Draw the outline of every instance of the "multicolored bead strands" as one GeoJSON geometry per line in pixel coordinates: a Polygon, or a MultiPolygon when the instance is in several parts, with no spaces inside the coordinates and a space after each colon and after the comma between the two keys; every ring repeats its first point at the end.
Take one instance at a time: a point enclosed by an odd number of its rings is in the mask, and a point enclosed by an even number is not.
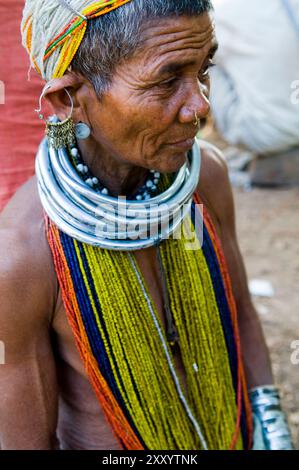
{"type": "MultiPolygon", "coordinates": [[[[75,241],[60,231],[48,220],[48,235],[67,312],[81,355],[85,350],[84,359],[88,376],[93,363],[91,380],[109,421],[123,448],[132,449],[142,448],[153,449],[198,449],[203,447],[181,401],[155,324],[150,315],[146,297],[142,288],[147,289],[144,279],[141,286],[130,261],[128,253],[103,250],[75,241]],[[120,418],[115,419],[115,406],[118,407],[120,418]],[[95,362],[99,370],[95,374],[94,367],[95,362]]],[[[219,265],[220,246],[209,223],[204,224],[204,243],[202,249],[190,252],[184,249],[184,240],[171,239],[162,243],[160,248],[167,279],[171,308],[179,335],[182,358],[186,374],[188,394],[185,398],[202,430],[209,449],[250,448],[250,414],[239,348],[234,336],[236,326],[231,295],[231,287],[224,267],[219,265]]],[[[159,317],[152,302],[157,321],[163,331],[159,317]]],[[[170,347],[168,353],[172,357],[170,347]]]]}

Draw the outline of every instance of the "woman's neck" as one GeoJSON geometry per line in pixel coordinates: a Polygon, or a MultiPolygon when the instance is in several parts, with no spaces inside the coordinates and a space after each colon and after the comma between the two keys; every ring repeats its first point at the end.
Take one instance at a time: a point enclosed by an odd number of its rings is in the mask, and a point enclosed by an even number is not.
{"type": "Polygon", "coordinates": [[[110,194],[114,196],[128,196],[133,194],[137,191],[139,187],[143,185],[147,177],[149,170],[144,168],[132,165],[125,162],[121,162],[110,153],[106,152],[100,145],[93,141],[81,141],[78,144],[79,151],[84,162],[88,167],[93,176],[97,177],[103,186],[107,188],[110,194]]]}

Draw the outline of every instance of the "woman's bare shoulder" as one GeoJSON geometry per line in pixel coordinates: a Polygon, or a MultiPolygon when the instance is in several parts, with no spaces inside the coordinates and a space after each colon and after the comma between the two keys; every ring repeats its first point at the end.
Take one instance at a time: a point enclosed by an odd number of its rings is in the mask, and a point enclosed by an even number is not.
{"type": "Polygon", "coordinates": [[[0,289],[4,294],[5,301],[11,304],[11,309],[17,308],[13,306],[20,305],[30,301],[33,305],[28,307],[36,310],[37,303],[45,312],[54,308],[55,300],[51,298],[57,294],[57,283],[50,250],[46,237],[43,211],[37,189],[36,178],[34,177],[20,188],[7,205],[0,216],[0,289]],[[48,304],[43,308],[43,301],[48,304]]]}
{"type": "Polygon", "coordinates": [[[216,146],[200,139],[201,156],[202,160],[201,165],[201,172],[198,187],[198,191],[202,199],[207,206],[214,221],[217,221],[218,226],[234,225],[234,204],[232,190],[229,178],[227,163],[221,151],[216,146]]]}

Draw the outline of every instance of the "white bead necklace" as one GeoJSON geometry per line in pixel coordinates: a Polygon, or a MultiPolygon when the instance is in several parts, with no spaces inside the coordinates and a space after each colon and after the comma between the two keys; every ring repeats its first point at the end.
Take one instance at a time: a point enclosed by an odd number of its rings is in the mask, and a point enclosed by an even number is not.
{"type": "MultiPolygon", "coordinates": [[[[84,164],[79,152],[78,148],[74,146],[71,148],[70,153],[74,160],[75,166],[78,172],[86,183],[97,192],[99,192],[104,195],[110,195],[108,189],[102,185],[98,178],[94,177],[91,173],[87,166],[84,164]]],[[[132,195],[128,197],[129,200],[133,200],[142,201],[150,200],[153,195],[156,194],[158,185],[161,177],[160,173],[154,170],[150,170],[150,174],[148,178],[144,184],[132,195]]]]}

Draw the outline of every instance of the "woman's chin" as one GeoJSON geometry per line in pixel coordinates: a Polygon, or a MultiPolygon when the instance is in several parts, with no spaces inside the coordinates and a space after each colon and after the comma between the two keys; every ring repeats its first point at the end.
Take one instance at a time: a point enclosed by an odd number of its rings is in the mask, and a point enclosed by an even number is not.
{"type": "Polygon", "coordinates": [[[161,159],[159,163],[159,171],[162,173],[171,173],[178,172],[181,168],[186,162],[188,153],[187,151],[183,152],[178,152],[175,154],[173,154],[167,158],[163,159],[164,160],[161,159]]]}

